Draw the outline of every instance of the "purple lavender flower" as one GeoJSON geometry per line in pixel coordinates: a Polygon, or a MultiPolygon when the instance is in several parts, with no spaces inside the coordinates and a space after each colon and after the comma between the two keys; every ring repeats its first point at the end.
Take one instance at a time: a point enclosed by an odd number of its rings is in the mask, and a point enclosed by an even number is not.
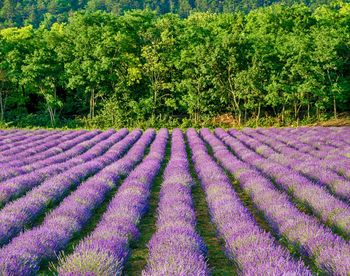
{"type": "Polygon", "coordinates": [[[115,196],[110,203],[100,222],[93,232],[78,245],[73,254],[67,256],[60,259],[59,263],[58,272],[62,275],[70,275],[75,274],[87,275],[92,273],[96,274],[111,275],[121,275],[126,260],[129,252],[129,241],[138,238],[139,234],[137,227],[140,220],[148,208],[148,204],[152,183],[159,171],[165,155],[165,149],[169,135],[167,129],[160,129],[152,145],[149,153],[143,161],[128,176],[119,188],[115,196]]]}
{"type": "MultiPolygon", "coordinates": [[[[327,167],[330,163],[326,160],[324,161],[309,154],[304,153],[286,145],[281,147],[281,142],[272,137],[268,137],[257,134],[252,130],[246,129],[243,131],[251,136],[251,138],[243,133],[236,134],[235,136],[268,159],[273,160],[287,167],[297,171],[316,182],[321,186],[326,186],[340,197],[345,199],[350,200],[350,181],[332,171],[327,167]],[[280,152],[280,154],[270,148],[267,150],[267,146],[263,145],[262,143],[269,145],[274,149],[280,152]]],[[[347,162],[333,162],[333,166],[331,168],[343,175],[347,175],[347,170],[345,169],[350,167],[350,162],[346,161],[347,162]]],[[[284,137],[284,141],[290,139],[284,137]]]]}
{"type": "Polygon", "coordinates": [[[13,199],[25,193],[25,192],[53,176],[63,172],[71,168],[84,163],[102,154],[112,145],[124,137],[129,131],[125,129],[121,129],[118,133],[111,136],[115,131],[111,131],[97,136],[89,141],[85,141],[84,145],[80,144],[70,150],[51,158],[41,163],[37,162],[32,166],[43,167],[27,174],[23,174],[0,183],[1,190],[0,191],[0,206],[1,206],[13,199]]]}
{"type": "MultiPolygon", "coordinates": [[[[47,215],[44,220],[42,225],[31,230],[26,231],[16,238],[14,238],[10,244],[0,249],[0,274],[8,274],[13,271],[20,272],[21,275],[32,275],[36,273],[40,267],[41,262],[56,258],[58,251],[63,249],[67,245],[73,234],[81,230],[84,225],[92,215],[93,210],[97,208],[103,201],[108,192],[119,182],[120,176],[128,173],[134,164],[141,160],[146,147],[152,140],[154,136],[154,130],[148,130],[129,152],[121,159],[117,161],[118,156],[135,141],[141,134],[141,130],[135,130],[124,139],[118,143],[107,152],[105,158],[111,162],[116,161],[85,182],[79,186],[77,190],[68,197],[52,212],[47,215]]],[[[99,159],[103,161],[103,157],[99,159]]]]}
{"type": "Polygon", "coordinates": [[[124,135],[123,131],[112,136],[111,139],[101,142],[97,150],[93,146],[88,152],[90,159],[80,165],[69,169],[54,177],[47,180],[37,187],[32,190],[23,197],[5,206],[0,212],[0,245],[4,244],[10,241],[12,237],[16,236],[21,230],[43,212],[47,206],[51,203],[57,202],[63,198],[70,189],[77,186],[85,179],[116,160],[138,139],[141,134],[141,130],[135,130],[124,139],[117,143],[124,135]],[[106,153],[103,152],[108,149],[106,153]]]}
{"type": "Polygon", "coordinates": [[[61,133],[60,133],[46,137],[46,138],[39,141],[36,141],[32,143],[24,145],[21,147],[17,147],[11,150],[8,150],[5,154],[5,152],[0,153],[0,162],[2,166],[8,167],[12,165],[10,162],[21,159],[22,160],[31,155],[33,155],[49,149],[50,148],[55,146],[64,141],[70,140],[82,134],[87,132],[85,131],[66,131],[61,133]]]}
{"type": "MultiPolygon", "coordinates": [[[[211,218],[217,228],[218,234],[224,239],[225,245],[225,252],[231,261],[237,263],[243,275],[281,275],[286,274],[309,275],[312,273],[307,270],[301,261],[294,261],[288,253],[277,244],[271,235],[261,230],[249,212],[243,205],[234,190],[230,179],[226,176],[222,170],[212,159],[208,153],[205,145],[194,129],[188,129],[186,133],[193,154],[192,158],[203,188],[205,192],[211,218]]],[[[201,129],[201,136],[212,146],[215,156],[222,162],[230,158],[230,154],[225,145],[206,129],[201,129]]],[[[229,163],[232,169],[238,172],[242,172],[249,169],[249,165],[243,163],[237,160],[233,160],[229,163]]]]}
{"type": "MultiPolygon", "coordinates": [[[[253,169],[246,162],[246,168],[242,169],[242,161],[238,160],[234,155],[224,148],[224,144],[207,130],[202,130],[202,136],[213,148],[220,147],[221,153],[214,149],[214,155],[227,170],[238,180],[244,191],[250,195],[256,207],[263,212],[267,221],[278,235],[286,240],[289,244],[298,248],[302,254],[314,259],[317,267],[322,272],[334,275],[346,275],[350,273],[350,247],[346,241],[319,223],[315,218],[300,212],[290,200],[287,195],[278,191],[270,181],[261,175],[258,171],[253,169]]],[[[217,130],[215,133],[243,160],[251,155],[244,147],[241,142],[229,135],[224,135],[224,130],[217,130]]],[[[238,133],[234,129],[233,134],[238,133]]],[[[253,158],[248,162],[252,162],[253,158]]]]}
{"type": "Polygon", "coordinates": [[[182,132],[179,128],[172,130],[171,157],[163,175],[163,180],[160,192],[160,199],[157,211],[157,230],[149,242],[148,247],[149,251],[147,268],[142,273],[142,275],[209,275],[210,271],[206,263],[205,258],[206,248],[204,243],[195,230],[196,224],[196,218],[191,195],[191,188],[193,181],[190,173],[186,150],[182,132]]]}

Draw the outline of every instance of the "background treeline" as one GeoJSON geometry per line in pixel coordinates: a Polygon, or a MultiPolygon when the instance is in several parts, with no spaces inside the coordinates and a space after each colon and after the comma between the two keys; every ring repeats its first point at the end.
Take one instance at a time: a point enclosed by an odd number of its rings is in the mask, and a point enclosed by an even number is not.
{"type": "Polygon", "coordinates": [[[248,121],[258,123],[272,116],[282,125],[294,120],[310,121],[314,118],[319,119],[326,113],[336,117],[337,113],[349,110],[350,102],[350,4],[339,3],[332,6],[324,6],[313,11],[304,5],[274,5],[252,11],[247,14],[239,13],[224,14],[194,13],[184,20],[174,14],[156,16],[154,12],[137,10],[128,12],[121,16],[103,12],[76,13],[70,18],[69,23],[53,24],[49,29],[45,24],[35,30],[30,26],[19,28],[8,28],[0,31],[0,101],[1,120],[17,126],[36,125],[75,126],[81,124],[103,127],[141,126],[148,127],[158,124],[169,127],[194,125],[224,113],[233,114],[238,124],[248,121]]]}
{"type": "MultiPolygon", "coordinates": [[[[187,17],[190,13],[195,12],[229,13],[242,11],[246,13],[253,9],[260,7],[265,7],[277,2],[285,4],[290,6],[295,3],[302,3],[314,9],[324,4],[330,4],[333,0],[136,0],[43,0],[0,0],[0,28],[15,27],[20,27],[32,25],[36,28],[41,23],[51,26],[55,22],[61,23],[67,21],[74,11],[84,10],[88,12],[92,12],[100,10],[112,13],[116,15],[121,15],[126,11],[134,9],[147,9],[155,11],[159,14],[172,13],[179,14],[182,18],[187,17]]],[[[349,2],[349,0],[345,0],[344,2],[349,2]]]]}

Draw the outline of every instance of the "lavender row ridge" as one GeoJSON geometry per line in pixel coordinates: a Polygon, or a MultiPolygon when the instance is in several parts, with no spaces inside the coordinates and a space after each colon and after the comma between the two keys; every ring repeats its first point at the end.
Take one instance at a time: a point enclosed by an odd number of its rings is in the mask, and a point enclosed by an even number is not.
{"type": "MultiPolygon", "coordinates": [[[[276,129],[272,128],[271,131],[274,135],[274,138],[284,143],[290,147],[294,148],[303,153],[309,154],[322,159],[331,160],[350,161],[346,157],[343,151],[348,147],[342,148],[344,147],[339,147],[335,149],[325,145],[317,150],[312,146],[298,140],[298,136],[290,132],[286,129],[276,129]]],[[[258,131],[263,134],[266,134],[266,130],[260,129],[258,131]]]]}
{"type": "Polygon", "coordinates": [[[29,139],[27,139],[23,145],[19,145],[0,152],[0,161],[3,161],[3,158],[9,157],[33,147],[35,147],[41,144],[51,140],[59,138],[62,136],[72,133],[71,129],[66,131],[49,131],[46,133],[40,135],[36,135],[32,137],[29,139]]]}
{"type": "Polygon", "coordinates": [[[88,132],[84,130],[80,130],[66,136],[62,140],[58,138],[58,144],[50,142],[41,145],[44,149],[42,152],[39,146],[37,151],[36,147],[25,151],[19,156],[23,157],[16,160],[13,160],[7,163],[6,166],[14,168],[19,167],[22,169],[26,167],[30,170],[32,170],[29,166],[38,162],[48,162],[49,157],[56,158],[58,154],[62,154],[64,151],[71,150],[75,146],[82,142],[87,141],[94,139],[99,135],[103,135],[100,130],[96,130],[88,132]]]}
{"type": "MultiPolygon", "coordinates": [[[[0,274],[10,274],[14,272],[24,275],[33,275],[37,273],[40,268],[40,264],[44,261],[56,259],[59,251],[65,248],[73,235],[81,230],[92,215],[94,210],[102,203],[106,195],[112,188],[116,186],[122,175],[126,175],[131,169],[134,164],[140,161],[146,148],[153,139],[154,135],[154,131],[148,130],[122,159],[115,161],[115,156],[106,156],[106,160],[113,160],[110,164],[93,177],[90,178],[79,186],[78,189],[69,196],[53,211],[46,216],[41,226],[35,228],[27,231],[22,234],[5,247],[0,250],[0,274]]],[[[131,134],[120,143],[116,145],[115,149],[117,154],[121,154],[121,149],[130,147],[141,134],[141,130],[134,130],[131,134]]]]}
{"type": "Polygon", "coordinates": [[[151,146],[149,153],[144,159],[141,164],[134,169],[122,183],[109,205],[100,222],[91,234],[81,241],[72,254],[60,259],[58,268],[57,269],[60,275],[121,275],[130,250],[129,244],[130,240],[139,238],[139,233],[137,226],[143,216],[148,209],[150,192],[152,184],[160,169],[165,156],[165,150],[169,134],[168,130],[164,129],[160,129],[154,141],[151,146]]]}
{"type": "Polygon", "coordinates": [[[276,190],[273,184],[259,173],[258,171],[251,168],[250,165],[239,160],[226,148],[225,144],[231,148],[237,155],[244,154],[241,147],[237,147],[231,137],[223,142],[217,138],[208,130],[205,134],[204,139],[212,146],[218,147],[222,153],[217,152],[216,157],[220,162],[239,182],[244,191],[250,195],[254,204],[263,214],[276,233],[288,243],[302,254],[313,260],[319,271],[327,274],[338,275],[346,275],[350,273],[350,246],[345,240],[335,234],[329,229],[320,224],[317,219],[299,211],[287,195],[276,190]]]}
{"type": "MultiPolygon", "coordinates": [[[[293,158],[296,158],[302,161],[307,161],[311,160],[318,161],[322,160],[321,164],[327,168],[327,161],[332,161],[336,162],[340,164],[348,163],[349,160],[344,156],[338,154],[330,153],[330,149],[324,150],[320,149],[316,149],[307,144],[297,141],[298,136],[296,135],[288,134],[292,137],[286,137],[286,133],[282,132],[279,130],[270,130],[273,132],[273,136],[269,134],[268,130],[258,128],[257,130],[245,129],[244,132],[249,135],[251,134],[258,135],[263,139],[271,146],[278,147],[274,149],[279,152],[284,153],[284,151],[288,151],[293,154],[293,158]]],[[[310,133],[308,137],[313,138],[313,137],[310,133]]]]}
{"type": "MultiPolygon", "coordinates": [[[[350,200],[350,181],[327,168],[329,160],[323,160],[317,159],[304,153],[299,152],[288,146],[281,146],[277,141],[275,145],[273,138],[269,138],[266,142],[269,145],[274,149],[279,148],[281,153],[280,154],[270,150],[268,156],[266,151],[264,155],[273,160],[301,173],[310,179],[315,181],[321,186],[326,186],[333,192],[343,199],[350,200]],[[320,166],[321,163],[327,166],[320,166]]],[[[245,143],[251,143],[253,147],[259,146],[261,150],[267,150],[267,146],[262,145],[260,141],[265,141],[264,138],[259,135],[253,134],[249,129],[244,131],[250,133],[254,140],[248,136],[241,132],[238,132],[234,130],[229,130],[230,133],[238,137],[242,137],[245,143]]],[[[338,166],[335,166],[335,170],[339,172],[343,171],[336,168],[344,169],[345,162],[343,162],[343,167],[338,161],[338,166]]],[[[350,168],[350,159],[347,163],[350,168]]],[[[346,171],[344,171],[346,177],[346,171]]]]}
{"type": "Polygon", "coordinates": [[[89,153],[90,157],[90,161],[69,169],[56,176],[45,181],[24,196],[6,205],[0,212],[0,246],[7,243],[22,230],[35,219],[38,215],[42,214],[49,205],[58,202],[71,189],[79,185],[84,179],[97,172],[117,159],[139,138],[141,131],[135,130],[122,140],[121,139],[124,135],[124,131],[119,132],[112,137],[113,141],[105,141],[106,145],[101,145],[96,149],[92,148],[89,153]]]}
{"type": "Polygon", "coordinates": [[[15,160],[22,159],[29,156],[40,152],[48,149],[62,142],[72,139],[85,132],[71,131],[67,131],[52,135],[45,138],[35,142],[27,144],[21,147],[17,147],[14,149],[9,150],[0,154],[0,162],[1,166],[12,166],[9,164],[5,164],[15,160]]]}
{"type": "MultiPolygon", "coordinates": [[[[52,148],[44,152],[40,153],[35,156],[31,156],[22,160],[15,160],[13,165],[9,163],[10,167],[5,167],[0,173],[0,182],[16,176],[23,174],[28,173],[46,166],[67,160],[71,156],[77,155],[74,153],[84,150],[82,147],[84,143],[94,141],[103,135],[104,138],[106,134],[99,131],[92,131],[85,134],[80,135],[69,141],[64,142],[60,145],[58,147],[52,148]]],[[[106,135],[111,135],[113,131],[108,131],[106,135]]],[[[86,151],[88,147],[84,147],[86,151]]]]}
{"type": "MultiPolygon", "coordinates": [[[[223,129],[216,129],[214,132],[221,140],[232,145],[234,144],[236,154],[244,161],[253,167],[260,169],[263,174],[274,181],[278,187],[289,193],[307,208],[310,208],[324,223],[329,225],[333,228],[338,229],[343,232],[344,236],[350,238],[350,209],[349,205],[333,196],[323,187],[321,187],[292,169],[275,162],[271,156],[273,156],[273,150],[257,141],[245,135],[235,134],[234,136],[240,139],[229,136],[223,129]],[[242,143],[246,144],[256,152],[251,150],[242,143]],[[261,155],[257,154],[258,150],[261,155]]],[[[233,131],[228,131],[232,133],[233,131]]]]}
{"type": "Polygon", "coordinates": [[[156,231],[147,245],[149,251],[147,262],[147,267],[143,270],[142,275],[206,275],[210,275],[210,270],[207,265],[205,257],[206,251],[206,246],[196,231],[196,216],[191,194],[191,188],[193,181],[189,170],[189,166],[185,143],[181,129],[174,129],[172,132],[171,149],[171,156],[163,175],[163,179],[159,196],[160,199],[157,211],[157,216],[156,231]]]}
{"type": "MultiPolygon", "coordinates": [[[[56,131],[48,131],[48,132],[38,135],[33,136],[24,141],[23,140],[21,145],[17,145],[13,147],[9,145],[7,145],[9,148],[0,152],[0,157],[9,156],[20,152],[32,147],[34,147],[50,139],[59,137],[65,134],[66,132],[56,131]]],[[[71,132],[72,131],[67,131],[67,132],[71,132]]]]}
{"type": "MultiPolygon", "coordinates": [[[[239,270],[242,275],[281,275],[285,274],[308,275],[312,274],[304,265],[301,261],[293,260],[289,253],[276,243],[273,237],[268,233],[260,229],[256,222],[252,217],[248,209],[241,203],[240,199],[234,190],[230,180],[223,171],[213,160],[208,153],[205,144],[194,129],[188,129],[186,132],[189,144],[192,151],[192,157],[196,171],[198,175],[205,193],[211,218],[216,227],[219,234],[223,239],[225,243],[225,253],[232,262],[237,264],[239,270]]],[[[221,149],[227,149],[222,144],[217,147],[213,147],[215,155],[228,154],[221,149]]],[[[241,169],[247,166],[242,162],[237,165],[237,169],[241,169]]],[[[212,136],[211,140],[216,138],[212,136]]],[[[209,139],[206,134],[207,141],[209,139]]]]}
{"type": "Polygon", "coordinates": [[[133,165],[141,160],[145,150],[154,137],[154,130],[147,130],[144,134],[124,157],[117,161],[115,154],[120,155],[125,149],[130,147],[141,135],[141,130],[133,130],[126,138],[116,145],[115,149],[115,153],[111,152],[110,156],[105,156],[105,160],[111,160],[110,164],[97,174],[84,182],[53,211],[47,214],[41,226],[35,228],[31,230],[26,231],[0,250],[0,274],[7,274],[16,273],[22,275],[33,275],[37,273],[42,262],[57,258],[58,252],[66,247],[73,235],[81,230],[92,215],[94,210],[102,203],[105,197],[110,190],[117,185],[120,180],[121,176],[126,175],[132,169],[133,165]]]}
{"type": "Polygon", "coordinates": [[[328,128],[322,127],[315,127],[311,128],[305,127],[300,127],[289,131],[290,133],[298,135],[298,140],[305,143],[309,144],[315,147],[320,147],[318,146],[326,145],[331,146],[336,148],[347,147],[350,145],[350,139],[349,137],[350,133],[349,128],[343,127],[339,127],[335,129],[328,128]]]}
{"type": "Polygon", "coordinates": [[[10,148],[16,147],[16,146],[24,144],[29,138],[29,140],[33,137],[43,134],[47,132],[46,130],[40,129],[42,130],[38,130],[29,132],[23,134],[15,135],[12,137],[10,137],[0,142],[0,151],[7,150],[10,148]]]}
{"type": "Polygon", "coordinates": [[[301,130],[305,130],[305,128],[302,128],[292,132],[278,131],[278,135],[279,134],[285,135],[287,133],[290,137],[295,138],[296,142],[296,149],[299,145],[304,146],[312,146],[315,150],[309,151],[311,155],[329,160],[340,160],[338,159],[349,161],[346,157],[345,151],[348,151],[350,149],[350,145],[343,140],[342,139],[341,134],[346,135],[348,138],[350,135],[348,132],[347,136],[345,131],[332,135],[326,134],[324,136],[323,131],[319,131],[312,129],[307,128],[306,134],[309,139],[301,141],[299,137],[301,133],[300,132],[301,130]]]}
{"type": "Polygon", "coordinates": [[[112,145],[120,140],[128,133],[128,129],[122,129],[116,135],[114,130],[104,132],[90,140],[82,143],[84,144],[79,144],[70,150],[70,153],[66,156],[60,154],[57,156],[49,159],[49,160],[43,168],[35,170],[28,174],[23,174],[0,183],[1,190],[0,191],[0,207],[9,202],[9,201],[22,195],[29,190],[56,175],[90,160],[102,154],[112,145]],[[55,163],[54,161],[66,161],[62,163],[59,162],[55,163]]]}
{"type": "Polygon", "coordinates": [[[9,139],[7,138],[14,136],[12,135],[17,135],[21,133],[26,133],[29,131],[27,130],[11,129],[7,129],[5,130],[1,130],[0,142],[5,139],[9,139]]]}

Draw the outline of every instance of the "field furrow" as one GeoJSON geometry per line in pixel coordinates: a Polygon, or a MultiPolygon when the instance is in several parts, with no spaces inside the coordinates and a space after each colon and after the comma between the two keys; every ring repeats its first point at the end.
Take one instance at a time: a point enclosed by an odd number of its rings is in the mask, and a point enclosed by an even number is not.
{"type": "MultiPolygon", "coordinates": [[[[91,159],[87,162],[75,167],[69,169],[53,178],[43,182],[39,186],[32,190],[23,197],[6,205],[0,212],[1,229],[0,234],[0,245],[7,243],[39,215],[45,211],[48,206],[58,202],[72,189],[78,186],[85,179],[99,171],[122,156],[127,149],[140,137],[140,130],[135,130],[122,140],[114,145],[108,145],[108,150],[104,154],[105,148],[102,152],[90,153],[91,159]]],[[[121,138],[119,134],[118,141],[121,138]]]]}
{"type": "Polygon", "coordinates": [[[16,166],[16,161],[18,162],[19,158],[23,162],[26,157],[35,155],[36,154],[49,149],[57,145],[62,142],[70,140],[86,132],[87,131],[67,131],[53,135],[52,135],[34,143],[31,143],[21,147],[15,147],[14,149],[4,152],[0,155],[0,164],[8,166],[16,166]]]}
{"type": "Polygon", "coordinates": [[[152,144],[149,152],[140,165],[135,168],[122,183],[113,199],[111,201],[106,212],[104,213],[100,222],[94,231],[80,243],[72,254],[62,258],[57,269],[60,275],[84,274],[87,275],[121,275],[130,250],[130,241],[138,238],[140,234],[137,227],[142,217],[147,211],[149,204],[150,191],[152,184],[160,169],[165,155],[165,150],[169,134],[167,129],[161,129],[152,144]]]}
{"type": "Polygon", "coordinates": [[[0,276],[56,275],[131,275],[157,276],[164,275],[309,275],[350,275],[350,128],[301,127],[278,129],[216,129],[211,132],[208,128],[180,130],[148,129],[143,133],[141,129],[99,130],[0,130],[0,276]]]}
{"type": "MultiPolygon", "coordinates": [[[[265,151],[265,155],[268,159],[273,160],[286,166],[287,167],[299,172],[303,175],[317,183],[321,186],[325,186],[331,191],[339,197],[348,201],[350,200],[350,181],[327,168],[319,165],[323,163],[322,161],[306,154],[299,152],[288,147],[283,147],[283,153],[279,154],[267,146],[264,147],[264,144],[258,139],[253,139],[243,133],[230,129],[229,133],[242,141],[249,146],[259,151],[265,151]],[[304,159],[300,155],[307,155],[304,159]]],[[[350,166],[350,161],[346,160],[350,166]]]]}
{"type": "MultiPolygon", "coordinates": [[[[205,134],[204,139],[212,146],[216,145],[218,153],[221,149],[222,154],[217,153],[216,157],[220,162],[239,182],[242,187],[251,197],[255,205],[264,215],[281,239],[284,239],[288,246],[309,258],[313,259],[316,266],[320,272],[336,275],[346,275],[350,273],[350,245],[342,238],[323,225],[319,223],[317,219],[299,211],[286,194],[276,190],[272,182],[265,178],[259,171],[252,168],[249,164],[238,159],[228,150],[222,141],[217,138],[207,130],[202,130],[205,134]]],[[[235,143],[228,143],[231,149],[239,156],[245,155],[245,150],[239,147],[235,148],[235,143]]]]}
{"type": "Polygon", "coordinates": [[[178,129],[172,130],[171,151],[171,157],[163,175],[162,187],[159,194],[160,199],[157,211],[157,221],[156,225],[157,229],[148,244],[149,253],[148,254],[147,267],[143,270],[142,275],[160,275],[168,273],[171,275],[209,275],[210,271],[205,259],[206,247],[202,240],[196,231],[196,215],[194,209],[191,192],[191,188],[193,181],[189,169],[189,165],[182,131],[178,129]]]}
{"type": "Polygon", "coordinates": [[[222,129],[216,129],[215,134],[227,144],[234,147],[237,154],[241,159],[253,167],[259,169],[264,176],[271,180],[281,189],[287,192],[291,195],[307,208],[309,208],[325,223],[338,230],[348,239],[350,236],[350,206],[346,203],[331,195],[325,188],[321,187],[307,178],[290,168],[282,165],[270,159],[270,155],[263,154],[269,152],[269,148],[262,149],[259,143],[249,143],[249,137],[241,137],[237,139],[229,135],[222,129]],[[263,156],[268,156],[266,159],[260,155],[246,147],[245,144],[256,150],[261,152],[263,156]]]}
{"type": "MultiPolygon", "coordinates": [[[[312,273],[304,266],[302,262],[294,260],[287,251],[277,244],[272,236],[259,228],[249,211],[242,203],[233,188],[230,179],[225,175],[223,171],[213,160],[208,153],[204,143],[194,129],[188,129],[186,133],[188,141],[193,153],[193,160],[202,185],[205,191],[211,217],[217,228],[219,236],[222,236],[225,242],[225,249],[227,257],[234,263],[243,274],[254,275],[278,275],[284,273],[288,273],[300,275],[308,275],[312,273]]],[[[223,143],[219,140],[208,130],[201,130],[204,139],[213,149],[214,154],[217,158],[221,156],[220,161],[225,160],[230,154],[223,143]]],[[[246,165],[242,163],[239,168],[236,163],[235,169],[239,170],[246,165]]]]}

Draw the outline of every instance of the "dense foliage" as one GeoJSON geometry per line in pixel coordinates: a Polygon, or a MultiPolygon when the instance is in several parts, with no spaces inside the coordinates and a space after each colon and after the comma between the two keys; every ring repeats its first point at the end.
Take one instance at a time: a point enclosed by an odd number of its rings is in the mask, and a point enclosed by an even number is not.
{"type": "Polygon", "coordinates": [[[303,3],[312,8],[316,8],[324,4],[328,4],[332,2],[331,0],[270,0],[224,0],[220,1],[198,0],[140,0],[136,1],[126,0],[35,0],[28,1],[22,0],[0,0],[0,29],[5,27],[20,27],[28,25],[32,25],[38,27],[41,22],[50,25],[55,22],[66,22],[74,11],[83,11],[92,12],[100,10],[112,13],[116,15],[122,15],[126,11],[134,9],[146,9],[155,11],[159,14],[164,14],[169,12],[179,14],[182,18],[186,17],[193,12],[204,12],[227,13],[242,11],[243,12],[248,12],[259,7],[265,7],[277,2],[291,5],[294,3],[303,3]]]}
{"type": "Polygon", "coordinates": [[[274,116],[282,123],[291,118],[295,120],[321,116],[325,113],[335,114],[348,109],[350,96],[350,5],[343,3],[331,6],[324,6],[313,11],[304,5],[275,5],[255,10],[246,15],[239,13],[224,14],[194,13],[184,20],[174,14],[158,15],[149,11],[133,11],[121,16],[103,12],[75,13],[68,23],[56,23],[49,27],[45,24],[36,29],[30,26],[19,28],[8,28],[0,31],[0,98],[1,120],[25,123],[35,121],[40,124],[73,121],[81,118],[100,127],[140,126],[141,121],[162,121],[170,124],[200,122],[205,118],[227,113],[233,114],[238,123],[251,119],[258,121],[261,117],[274,116]]]}

